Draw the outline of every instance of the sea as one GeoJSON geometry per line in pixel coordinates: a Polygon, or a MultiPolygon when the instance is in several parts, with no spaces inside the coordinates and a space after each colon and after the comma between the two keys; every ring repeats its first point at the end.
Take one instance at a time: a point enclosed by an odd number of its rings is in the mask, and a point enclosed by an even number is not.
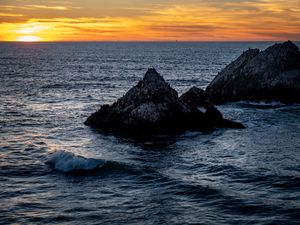
{"type": "Polygon", "coordinates": [[[205,88],[224,67],[249,48],[258,48],[262,50],[274,43],[267,42],[114,42],[8,43],[0,42],[0,224],[117,224],[148,225],[179,224],[300,224],[300,104],[285,105],[278,102],[236,102],[217,106],[226,118],[243,123],[247,129],[215,129],[209,132],[188,132],[172,135],[133,136],[99,131],[83,125],[86,118],[105,104],[111,104],[123,95],[143,77],[148,68],[155,68],[180,95],[193,86],[205,88]]]}

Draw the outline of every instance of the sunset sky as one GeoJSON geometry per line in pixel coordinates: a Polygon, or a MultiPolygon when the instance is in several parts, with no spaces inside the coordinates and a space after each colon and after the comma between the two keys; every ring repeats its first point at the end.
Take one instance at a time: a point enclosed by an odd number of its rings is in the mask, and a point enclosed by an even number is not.
{"type": "Polygon", "coordinates": [[[51,0],[47,1],[37,0],[0,0],[0,41],[176,41],[254,41],[277,40],[300,40],[300,0],[233,0],[229,1],[217,0],[206,1],[202,0],[98,0],[75,0],[71,1],[65,0],[51,0]]]}

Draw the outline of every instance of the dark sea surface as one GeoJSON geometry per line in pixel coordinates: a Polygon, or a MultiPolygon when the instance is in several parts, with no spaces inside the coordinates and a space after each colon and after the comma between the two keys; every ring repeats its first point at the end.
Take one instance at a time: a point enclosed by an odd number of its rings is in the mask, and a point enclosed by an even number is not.
{"type": "Polygon", "coordinates": [[[219,129],[207,133],[191,132],[169,136],[135,137],[102,133],[83,124],[86,118],[103,104],[111,103],[121,96],[141,79],[149,67],[154,67],[181,94],[194,85],[205,88],[221,69],[250,47],[264,49],[272,43],[0,43],[0,224],[300,224],[300,105],[284,105],[276,102],[266,103],[237,102],[219,106],[225,117],[239,121],[247,126],[245,130],[219,129]]]}

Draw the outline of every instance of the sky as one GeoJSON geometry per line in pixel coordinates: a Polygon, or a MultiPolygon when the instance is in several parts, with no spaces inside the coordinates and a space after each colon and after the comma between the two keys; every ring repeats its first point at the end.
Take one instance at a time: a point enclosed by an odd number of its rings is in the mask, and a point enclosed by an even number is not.
{"type": "Polygon", "coordinates": [[[229,1],[217,0],[206,1],[201,0],[73,0],[0,0],[0,41],[281,41],[285,40],[300,41],[300,0],[233,0],[229,1]]]}

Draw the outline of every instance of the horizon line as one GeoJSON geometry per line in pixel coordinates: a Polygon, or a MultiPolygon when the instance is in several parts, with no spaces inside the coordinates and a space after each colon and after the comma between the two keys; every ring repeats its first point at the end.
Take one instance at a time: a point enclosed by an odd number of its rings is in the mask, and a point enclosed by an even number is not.
{"type": "Polygon", "coordinates": [[[267,42],[285,42],[289,41],[296,42],[300,42],[300,40],[292,40],[286,39],[288,40],[218,40],[201,40],[197,41],[179,40],[141,40],[143,41],[137,40],[133,40],[123,41],[119,40],[103,41],[99,40],[99,41],[80,40],[76,41],[29,41],[1,41],[0,39],[0,43],[179,43],[177,42],[186,43],[224,43],[241,42],[239,43],[248,42],[262,42],[260,43],[267,42]]]}

